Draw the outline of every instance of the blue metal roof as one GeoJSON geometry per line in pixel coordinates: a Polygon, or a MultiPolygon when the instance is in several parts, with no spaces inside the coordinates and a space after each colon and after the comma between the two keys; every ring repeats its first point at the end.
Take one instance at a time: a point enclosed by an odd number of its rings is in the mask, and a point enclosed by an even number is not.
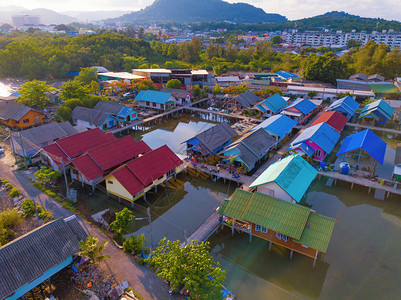
{"type": "Polygon", "coordinates": [[[290,147],[290,149],[298,148],[300,144],[308,140],[312,141],[328,154],[331,152],[341,135],[336,131],[329,125],[326,123],[321,123],[310,127],[304,130],[293,142],[290,147]]]}
{"type": "Polygon", "coordinates": [[[299,148],[303,150],[303,152],[305,152],[308,156],[312,156],[314,153],[315,152],[314,149],[309,146],[306,142],[302,142],[299,146],[299,148]]]}
{"type": "Polygon", "coordinates": [[[124,106],[121,110],[117,115],[119,117],[125,118],[131,113],[132,109],[131,107],[124,106]]]}
{"type": "Polygon", "coordinates": [[[251,131],[253,131],[257,130],[261,128],[265,129],[267,132],[277,136],[281,138],[281,137],[285,135],[293,128],[297,125],[297,122],[294,120],[285,115],[279,114],[270,117],[252,129],[251,131]]]}
{"type": "MultiPolygon", "coordinates": [[[[388,103],[383,100],[377,100],[377,101],[367,104],[363,109],[359,117],[360,118],[370,115],[372,113],[377,113],[381,114],[385,118],[389,120],[392,120],[392,115],[393,117],[394,110],[388,103]]],[[[376,119],[373,115],[372,117],[376,119]]]]}
{"type": "Polygon", "coordinates": [[[141,90],[135,98],[134,100],[139,102],[142,101],[147,101],[162,104],[166,104],[171,95],[171,93],[168,93],[150,90],[145,90],[147,91],[141,90]]]}
{"type": "Polygon", "coordinates": [[[284,108],[284,110],[294,107],[298,110],[305,115],[307,115],[313,111],[317,106],[317,105],[313,103],[308,99],[303,99],[302,98],[295,100],[293,103],[284,108]]]}
{"type": "Polygon", "coordinates": [[[275,73],[278,75],[278,76],[283,78],[287,80],[288,79],[294,77],[300,77],[296,75],[289,72],[283,71],[282,70],[275,73]]]}
{"type": "Polygon", "coordinates": [[[358,149],[362,149],[380,164],[383,165],[386,148],[386,143],[382,140],[374,133],[369,129],[364,130],[346,137],[341,145],[339,150],[336,155],[338,156],[358,149]]]}
{"type": "Polygon", "coordinates": [[[256,107],[262,111],[262,112],[266,112],[266,110],[261,106],[263,105],[267,106],[273,113],[278,113],[281,109],[287,105],[287,103],[281,95],[277,94],[275,94],[256,105],[256,107]]]}
{"type": "Polygon", "coordinates": [[[352,97],[348,96],[347,96],[345,97],[344,97],[335,101],[329,106],[328,111],[330,110],[334,110],[347,112],[350,116],[354,115],[359,106],[359,103],[355,101],[352,97]]]}

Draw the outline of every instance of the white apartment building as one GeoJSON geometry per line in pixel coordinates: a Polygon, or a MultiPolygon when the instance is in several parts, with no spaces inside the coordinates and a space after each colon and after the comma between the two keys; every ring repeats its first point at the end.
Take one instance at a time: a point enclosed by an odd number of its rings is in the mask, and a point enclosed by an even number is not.
{"type": "Polygon", "coordinates": [[[379,44],[384,43],[392,48],[401,47],[401,32],[396,32],[392,30],[379,32],[375,31],[371,33],[351,31],[346,33],[341,31],[332,32],[326,31],[312,31],[298,32],[294,29],[293,32],[288,32],[286,36],[283,38],[286,43],[297,45],[307,44],[313,47],[328,47],[337,48],[346,47],[350,40],[354,40],[361,43],[363,45],[372,40],[379,44]]]}

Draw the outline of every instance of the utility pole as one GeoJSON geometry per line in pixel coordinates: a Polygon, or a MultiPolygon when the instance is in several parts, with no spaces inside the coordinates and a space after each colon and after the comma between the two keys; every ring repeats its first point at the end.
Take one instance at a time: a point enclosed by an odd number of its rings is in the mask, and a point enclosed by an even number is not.
{"type": "Polygon", "coordinates": [[[62,163],[64,176],[65,180],[66,190],[66,197],[68,201],[68,199],[69,190],[67,178],[66,174],[65,167],[63,159],[63,157],[61,157],[61,161],[62,163]]]}
{"type": "Polygon", "coordinates": [[[149,221],[150,235],[150,253],[152,253],[153,243],[152,234],[151,219],[150,207],[149,206],[147,210],[148,214],[149,221]]]}
{"type": "Polygon", "coordinates": [[[27,169],[26,156],[25,158],[26,154],[24,149],[22,137],[20,132],[18,133],[21,145],[22,152],[24,161],[25,168],[27,169]]]}

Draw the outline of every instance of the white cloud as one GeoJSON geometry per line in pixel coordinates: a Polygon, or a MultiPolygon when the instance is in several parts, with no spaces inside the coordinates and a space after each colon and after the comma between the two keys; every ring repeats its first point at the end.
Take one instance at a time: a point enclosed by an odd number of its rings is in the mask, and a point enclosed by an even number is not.
{"type": "MultiPolygon", "coordinates": [[[[314,16],[330,11],[336,10],[366,17],[378,17],[386,19],[401,21],[401,1],[397,0],[384,0],[380,1],[374,0],[338,0],[334,1],[314,0],[272,0],[268,1],[264,0],[227,0],[232,3],[239,2],[245,2],[264,9],[267,13],[278,13],[287,17],[291,20],[314,16]]],[[[151,4],[154,0],[138,0],[134,1],[124,0],[117,0],[113,1],[107,0],[66,0],[62,1],[46,0],[20,0],[17,2],[14,0],[1,0],[1,6],[16,5],[24,7],[28,9],[39,8],[46,8],[58,11],[69,11],[73,10],[80,11],[117,10],[135,11],[143,8],[151,4]]]]}

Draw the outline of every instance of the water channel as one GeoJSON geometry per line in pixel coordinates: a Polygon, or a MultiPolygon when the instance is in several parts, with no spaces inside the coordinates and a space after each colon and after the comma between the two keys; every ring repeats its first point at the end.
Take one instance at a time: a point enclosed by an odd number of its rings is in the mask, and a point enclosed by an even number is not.
{"type": "MultiPolygon", "coordinates": [[[[274,245],[269,253],[268,243],[258,238],[253,238],[251,244],[247,235],[236,233],[233,238],[229,229],[214,235],[209,239],[213,255],[227,272],[226,286],[242,299],[290,299],[294,298],[311,299],[364,299],[399,299],[401,294],[401,198],[394,195],[385,200],[381,193],[368,193],[367,188],[355,186],[351,191],[349,184],[339,182],[333,186],[326,186],[326,180],[322,179],[313,183],[302,203],[320,213],[336,219],[337,221],[327,253],[318,262],[316,268],[312,270],[312,259],[294,253],[293,259],[289,260],[289,250],[274,245]]],[[[133,211],[136,217],[146,217],[146,208],[150,206],[152,214],[152,228],[154,245],[165,236],[171,240],[183,239],[198,228],[202,223],[237,186],[232,183],[214,182],[206,176],[191,172],[179,174],[177,181],[171,180],[167,187],[159,186],[157,193],[153,192],[149,194],[146,201],[142,199],[136,201],[133,211]]],[[[182,142],[199,132],[208,128],[213,122],[187,116],[177,119],[171,119],[145,132],[136,132],[133,136],[137,139],[144,139],[153,149],[166,143],[177,153],[182,153],[183,147],[182,142]]],[[[124,208],[116,200],[108,199],[103,193],[97,192],[93,196],[81,195],[81,200],[89,211],[93,213],[109,208],[114,212],[124,208]]],[[[132,222],[130,230],[135,234],[144,233],[149,242],[149,228],[147,220],[132,222]]]]}

